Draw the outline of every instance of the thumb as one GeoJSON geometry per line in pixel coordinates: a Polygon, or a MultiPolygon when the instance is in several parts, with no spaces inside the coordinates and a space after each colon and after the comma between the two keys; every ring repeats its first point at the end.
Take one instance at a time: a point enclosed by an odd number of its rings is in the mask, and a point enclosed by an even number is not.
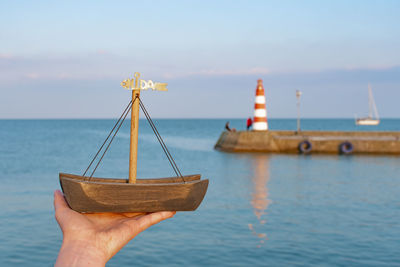
{"type": "Polygon", "coordinates": [[[65,199],[63,194],[60,190],[56,190],[55,192],[54,190],[54,206],[56,214],[64,209],[69,209],[69,207],[65,199]]]}
{"type": "Polygon", "coordinates": [[[54,193],[54,203],[55,213],[55,217],[60,226],[62,226],[66,221],[66,220],[73,212],[68,205],[61,191],[57,190],[54,193]]]}

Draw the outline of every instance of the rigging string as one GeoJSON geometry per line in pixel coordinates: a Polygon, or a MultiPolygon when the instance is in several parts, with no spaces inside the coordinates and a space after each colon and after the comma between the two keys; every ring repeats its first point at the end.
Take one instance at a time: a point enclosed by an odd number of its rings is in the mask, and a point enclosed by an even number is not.
{"type": "Polygon", "coordinates": [[[129,112],[132,107],[133,103],[135,102],[138,97],[137,95],[134,100],[130,102],[129,108],[128,109],[123,118],[118,127],[114,133],[113,137],[112,137],[103,153],[96,166],[90,176],[89,179],[90,180],[94,174],[97,168],[101,162],[104,156],[111,144],[119,130],[123,123],[129,112]]]}
{"type": "Polygon", "coordinates": [[[155,125],[150,116],[141,99],[139,97],[139,104],[142,110],[146,117],[146,118],[150,125],[160,144],[170,163],[173,169],[177,176],[182,178],[183,182],[186,182],[179,169],[176,163],[173,158],[164,142],[155,125]]]}
{"type": "Polygon", "coordinates": [[[132,103],[132,99],[128,104],[127,106],[116,123],[103,143],[92,160],[89,165],[85,171],[82,176],[85,176],[87,172],[90,168],[93,163],[102,149],[113,132],[116,127],[119,123],[122,118],[128,109],[131,105],[132,103]]]}
{"type": "Polygon", "coordinates": [[[90,168],[104,146],[112,134],[114,131],[114,133],[103,153],[91,174],[88,178],[89,181],[94,174],[106,153],[123,123],[128,114],[131,109],[134,102],[139,98],[139,104],[146,117],[146,118],[158,140],[172,167],[177,176],[181,178],[185,182],[186,182],[179,169],[176,163],[164,142],[148,112],[140,98],[136,95],[135,99],[130,101],[120,117],[99,149],[82,176],[85,176],[87,172],[90,168]],[[118,128],[115,130],[116,126],[118,128]]]}

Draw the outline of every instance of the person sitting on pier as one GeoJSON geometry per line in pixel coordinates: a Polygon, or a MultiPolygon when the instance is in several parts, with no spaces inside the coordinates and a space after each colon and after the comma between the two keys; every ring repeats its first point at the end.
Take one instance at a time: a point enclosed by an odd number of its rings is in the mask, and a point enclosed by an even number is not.
{"type": "Polygon", "coordinates": [[[236,132],[236,129],[234,128],[231,129],[229,125],[229,120],[227,123],[226,121],[225,128],[228,132],[229,131],[236,132]]]}
{"type": "Polygon", "coordinates": [[[253,123],[252,119],[251,118],[250,116],[247,120],[247,129],[248,131],[251,127],[253,123]]]}

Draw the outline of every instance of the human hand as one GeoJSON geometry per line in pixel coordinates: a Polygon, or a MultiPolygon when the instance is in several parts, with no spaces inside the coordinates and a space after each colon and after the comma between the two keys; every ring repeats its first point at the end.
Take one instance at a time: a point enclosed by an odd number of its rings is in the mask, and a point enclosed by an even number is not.
{"type": "Polygon", "coordinates": [[[124,246],[138,234],[153,225],[173,216],[176,212],[136,213],[104,213],[82,214],[74,211],[70,209],[64,198],[63,194],[59,190],[55,190],[54,197],[55,217],[63,233],[63,241],[55,266],[105,266],[106,262],[110,259],[124,246]]]}

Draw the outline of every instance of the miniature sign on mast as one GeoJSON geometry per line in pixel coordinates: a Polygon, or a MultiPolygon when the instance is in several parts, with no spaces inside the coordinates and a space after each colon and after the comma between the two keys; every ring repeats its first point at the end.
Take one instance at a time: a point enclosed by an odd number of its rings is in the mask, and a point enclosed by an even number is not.
{"type": "Polygon", "coordinates": [[[132,101],[131,118],[130,141],[130,147],[129,170],[129,183],[136,183],[137,171],[137,160],[138,138],[139,116],[139,99],[141,90],[146,90],[150,89],[160,91],[167,91],[167,83],[155,83],[151,80],[139,80],[141,73],[135,72],[133,79],[127,79],[121,82],[121,86],[129,90],[132,90],[132,101]]]}

